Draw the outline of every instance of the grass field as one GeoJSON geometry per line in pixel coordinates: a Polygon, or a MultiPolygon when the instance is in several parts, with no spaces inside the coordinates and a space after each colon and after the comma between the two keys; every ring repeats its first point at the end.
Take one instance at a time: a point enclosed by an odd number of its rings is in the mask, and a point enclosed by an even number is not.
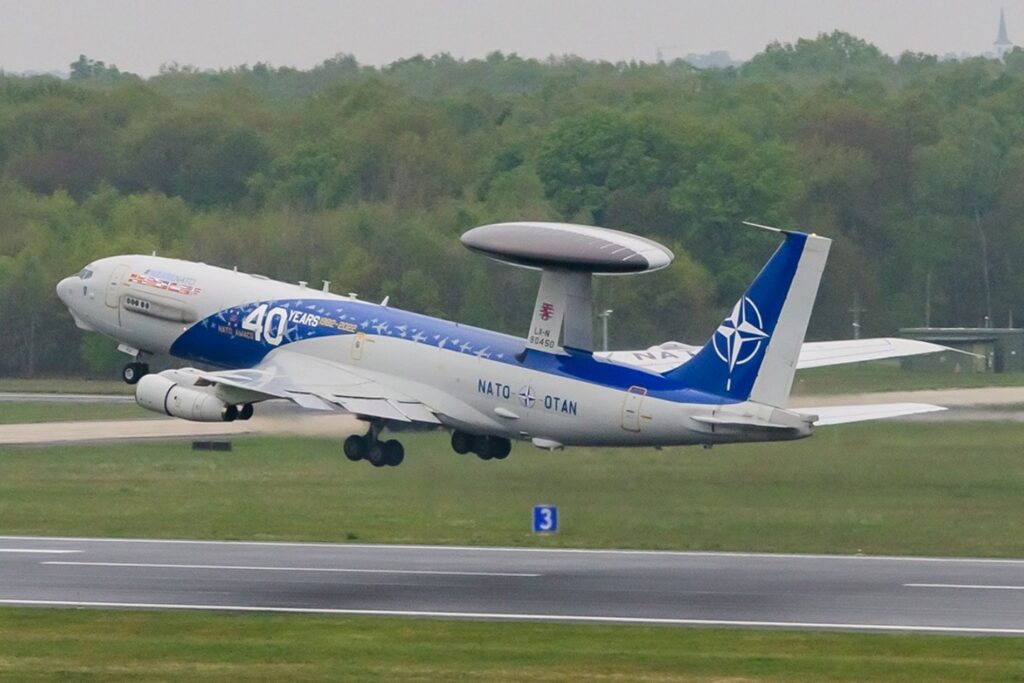
{"type": "Polygon", "coordinates": [[[133,403],[110,403],[106,402],[88,403],[53,402],[12,402],[2,401],[0,405],[0,424],[31,423],[65,421],[94,420],[113,420],[143,418],[157,418],[157,414],[146,410],[133,403]]]}
{"type": "MultiPolygon", "coordinates": [[[[233,453],[192,452],[188,443],[144,443],[0,449],[0,534],[19,534],[446,543],[1000,556],[1024,557],[1024,471],[1019,424],[878,423],[822,430],[813,439],[787,444],[633,451],[581,449],[551,454],[520,445],[504,463],[451,454],[443,434],[405,435],[408,457],[400,468],[376,469],[344,460],[337,440],[251,437],[235,440],[233,453]],[[530,507],[539,501],[560,504],[562,532],[538,539],[529,532],[530,507]]],[[[281,615],[0,608],[0,680],[144,680],[395,680],[920,681],[1024,681],[1024,652],[1020,639],[395,619],[281,615]]]]}
{"type": "Polygon", "coordinates": [[[485,462],[449,451],[444,434],[406,435],[407,457],[402,467],[379,470],[343,459],[338,441],[307,438],[236,438],[234,453],[192,452],[188,443],[141,443],[0,449],[0,533],[23,534],[490,544],[942,555],[1024,556],[1024,461],[1020,426],[1006,423],[878,423],[821,430],[814,438],[795,443],[636,451],[581,449],[552,454],[519,444],[506,462],[485,462]],[[529,531],[531,507],[538,502],[559,504],[562,530],[556,536],[536,538],[529,531]]]}
{"type": "Polygon", "coordinates": [[[1019,639],[694,629],[314,617],[305,616],[0,609],[0,678],[42,680],[170,680],[307,680],[311,679],[444,680],[466,679],[515,680],[830,681],[1007,681],[1024,679],[1024,657],[1019,639]]]}

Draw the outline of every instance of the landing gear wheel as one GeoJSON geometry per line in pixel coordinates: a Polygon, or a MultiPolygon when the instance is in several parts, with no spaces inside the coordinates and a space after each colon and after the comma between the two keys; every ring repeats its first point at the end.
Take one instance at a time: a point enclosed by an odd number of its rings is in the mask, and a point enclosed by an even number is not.
{"type": "Polygon", "coordinates": [[[252,417],[254,413],[254,409],[251,403],[246,404],[242,405],[238,412],[237,420],[248,420],[252,417]]]}
{"type": "Polygon", "coordinates": [[[508,457],[511,451],[511,440],[500,438],[492,439],[492,451],[494,459],[503,460],[508,457]]]}
{"type": "Polygon", "coordinates": [[[148,364],[139,362],[132,362],[125,365],[122,371],[122,378],[127,384],[134,385],[144,376],[149,372],[148,364]]]}
{"type": "Polygon", "coordinates": [[[389,466],[398,466],[404,459],[404,448],[400,442],[396,440],[389,440],[380,445],[384,461],[389,466]]]}
{"type": "Polygon", "coordinates": [[[458,454],[466,454],[473,450],[474,442],[474,438],[470,435],[460,431],[453,431],[451,439],[451,448],[458,454]]]}
{"type": "Polygon", "coordinates": [[[380,443],[374,443],[369,446],[367,453],[366,458],[374,467],[383,467],[388,464],[385,458],[384,451],[380,443]]]}
{"type": "Polygon", "coordinates": [[[343,451],[346,457],[351,461],[355,462],[363,459],[367,457],[369,449],[367,441],[365,437],[357,435],[351,435],[345,441],[343,447],[343,451]]]}
{"type": "Polygon", "coordinates": [[[493,459],[502,460],[509,456],[511,449],[511,443],[509,439],[491,436],[482,436],[474,438],[473,446],[473,450],[482,460],[489,460],[493,459]]]}
{"type": "Polygon", "coordinates": [[[478,457],[483,460],[491,460],[494,456],[491,443],[491,437],[479,436],[474,439],[473,450],[478,457]]]}

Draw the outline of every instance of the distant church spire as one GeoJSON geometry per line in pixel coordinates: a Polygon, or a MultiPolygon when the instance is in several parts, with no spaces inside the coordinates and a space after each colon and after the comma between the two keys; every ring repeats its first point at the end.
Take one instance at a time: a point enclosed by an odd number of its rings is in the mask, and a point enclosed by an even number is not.
{"type": "Polygon", "coordinates": [[[1004,11],[1001,7],[998,35],[997,39],[994,44],[996,48],[998,56],[1002,58],[1006,52],[1010,51],[1013,47],[1013,43],[1009,40],[1007,30],[1004,11]]]}

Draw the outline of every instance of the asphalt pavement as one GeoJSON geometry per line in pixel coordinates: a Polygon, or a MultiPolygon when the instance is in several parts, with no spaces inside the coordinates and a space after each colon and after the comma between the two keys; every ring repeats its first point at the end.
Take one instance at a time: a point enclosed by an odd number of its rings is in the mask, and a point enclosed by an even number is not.
{"type": "Polygon", "coordinates": [[[0,537],[0,605],[305,613],[506,620],[815,629],[1024,635],[1024,560],[633,551],[149,540],[0,537]]]}
{"type": "Polygon", "coordinates": [[[0,402],[33,403],[135,403],[135,395],[113,394],[63,393],[29,392],[0,392],[0,402]]]}

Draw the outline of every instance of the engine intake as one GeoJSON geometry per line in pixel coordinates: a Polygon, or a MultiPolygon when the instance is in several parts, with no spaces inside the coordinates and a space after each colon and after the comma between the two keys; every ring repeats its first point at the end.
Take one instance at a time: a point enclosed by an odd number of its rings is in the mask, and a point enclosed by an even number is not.
{"type": "Polygon", "coordinates": [[[182,386],[162,374],[153,374],[142,377],[136,385],[135,397],[137,404],[146,409],[171,416],[193,421],[209,422],[232,421],[238,417],[237,406],[225,403],[212,394],[193,388],[182,386]]]}

